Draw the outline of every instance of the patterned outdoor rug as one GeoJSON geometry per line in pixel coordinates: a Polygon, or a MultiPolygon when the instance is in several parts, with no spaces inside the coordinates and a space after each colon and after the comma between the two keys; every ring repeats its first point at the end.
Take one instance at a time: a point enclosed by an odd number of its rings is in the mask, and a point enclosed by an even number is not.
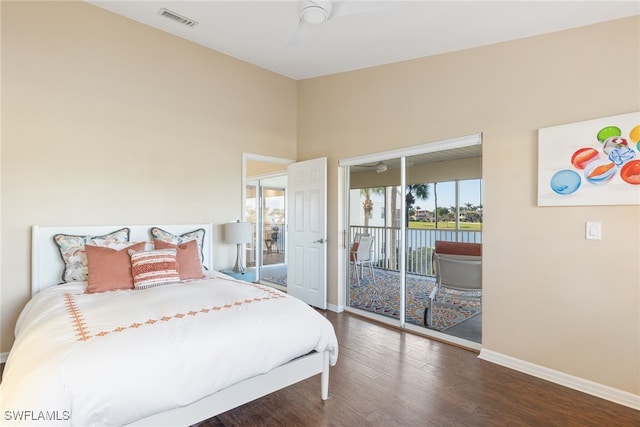
{"type": "MultiPolygon", "coordinates": [[[[366,268],[358,286],[353,277],[351,281],[350,296],[350,306],[391,317],[398,318],[400,305],[399,296],[400,292],[399,273],[375,269],[375,286],[371,282],[369,273],[366,268]]],[[[444,331],[480,313],[481,309],[481,301],[479,293],[467,293],[447,291],[442,299],[440,294],[434,308],[432,329],[444,331]]],[[[428,305],[428,296],[434,285],[434,280],[429,277],[411,274],[407,274],[406,282],[407,288],[406,306],[407,308],[406,321],[413,324],[424,326],[424,310],[428,305]]]]}
{"type": "MultiPolygon", "coordinates": [[[[379,269],[375,269],[376,282],[374,287],[371,283],[369,272],[366,268],[359,285],[356,285],[355,278],[351,277],[350,300],[350,306],[394,318],[399,318],[399,273],[379,269]]],[[[446,293],[444,300],[439,298],[434,308],[432,329],[444,331],[480,313],[481,309],[481,301],[478,293],[457,293],[452,291],[446,293]]],[[[434,285],[434,280],[429,277],[411,274],[407,274],[407,297],[406,302],[407,312],[406,321],[413,324],[423,326],[424,310],[428,303],[428,296],[434,285]]],[[[286,287],[287,283],[287,268],[283,265],[262,267],[261,276],[262,280],[286,287]]]]}

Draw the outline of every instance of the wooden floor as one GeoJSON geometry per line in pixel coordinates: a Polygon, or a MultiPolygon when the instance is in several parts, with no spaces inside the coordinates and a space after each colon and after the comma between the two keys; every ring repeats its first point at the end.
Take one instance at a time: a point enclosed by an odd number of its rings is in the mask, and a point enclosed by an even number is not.
{"type": "Polygon", "coordinates": [[[478,359],[476,353],[384,326],[344,313],[325,312],[326,317],[334,324],[340,345],[338,365],[331,368],[329,400],[321,402],[319,375],[198,424],[198,427],[224,426],[452,426],[602,426],[611,427],[640,426],[640,412],[478,359]]]}
{"type": "Polygon", "coordinates": [[[200,423],[198,427],[221,426],[562,426],[640,426],[640,412],[478,359],[476,353],[373,323],[345,313],[325,312],[326,317],[334,324],[340,345],[338,364],[331,369],[329,400],[321,402],[319,377],[312,378],[200,423]]]}

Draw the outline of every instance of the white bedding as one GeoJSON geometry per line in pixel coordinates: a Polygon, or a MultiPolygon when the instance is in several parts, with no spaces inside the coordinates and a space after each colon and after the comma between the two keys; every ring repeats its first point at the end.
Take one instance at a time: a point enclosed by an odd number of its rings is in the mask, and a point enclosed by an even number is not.
{"type": "Polygon", "coordinates": [[[335,365],[338,353],[338,343],[332,326],[328,320],[304,303],[272,288],[240,282],[220,273],[210,271],[205,279],[144,290],[115,291],[98,294],[84,294],[86,283],[71,283],[48,288],[35,295],[22,312],[16,326],[16,341],[9,355],[0,388],[0,403],[3,424],[13,424],[19,416],[27,424],[51,425],[53,420],[62,425],[121,425],[179,406],[184,406],[245,379],[270,370],[311,351],[330,351],[330,364],[335,365]]]}

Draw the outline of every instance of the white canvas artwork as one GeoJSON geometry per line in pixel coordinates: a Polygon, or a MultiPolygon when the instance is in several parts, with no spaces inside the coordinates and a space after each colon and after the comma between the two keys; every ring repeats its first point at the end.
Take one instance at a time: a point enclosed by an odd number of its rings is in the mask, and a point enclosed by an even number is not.
{"type": "Polygon", "coordinates": [[[640,205],[640,111],[603,118],[538,129],[538,206],[632,205],[640,205]]]}

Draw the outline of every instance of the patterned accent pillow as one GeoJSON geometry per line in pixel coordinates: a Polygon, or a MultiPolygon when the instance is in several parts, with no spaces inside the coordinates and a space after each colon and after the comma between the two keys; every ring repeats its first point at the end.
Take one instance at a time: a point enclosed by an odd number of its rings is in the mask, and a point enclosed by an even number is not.
{"type": "Polygon", "coordinates": [[[197,229],[180,235],[176,235],[156,227],[152,227],[150,231],[153,238],[159,240],[176,245],[182,244],[192,240],[196,240],[198,245],[198,250],[201,263],[204,263],[203,242],[204,244],[205,230],[203,229],[197,229]]]}
{"type": "Polygon", "coordinates": [[[140,290],[179,282],[180,278],[178,271],[178,265],[176,255],[178,251],[174,248],[168,249],[161,249],[150,251],[142,251],[138,252],[133,250],[128,251],[131,258],[131,269],[133,280],[134,289],[140,290]]]}
{"type": "Polygon", "coordinates": [[[85,245],[90,244],[97,246],[115,248],[116,245],[129,241],[130,228],[122,228],[106,235],[98,236],[92,236],[88,235],[84,236],[76,235],[59,234],[52,236],[56,245],[57,245],[65,267],[62,277],[62,282],[86,281],[88,276],[87,261],[85,250],[85,245]]]}

